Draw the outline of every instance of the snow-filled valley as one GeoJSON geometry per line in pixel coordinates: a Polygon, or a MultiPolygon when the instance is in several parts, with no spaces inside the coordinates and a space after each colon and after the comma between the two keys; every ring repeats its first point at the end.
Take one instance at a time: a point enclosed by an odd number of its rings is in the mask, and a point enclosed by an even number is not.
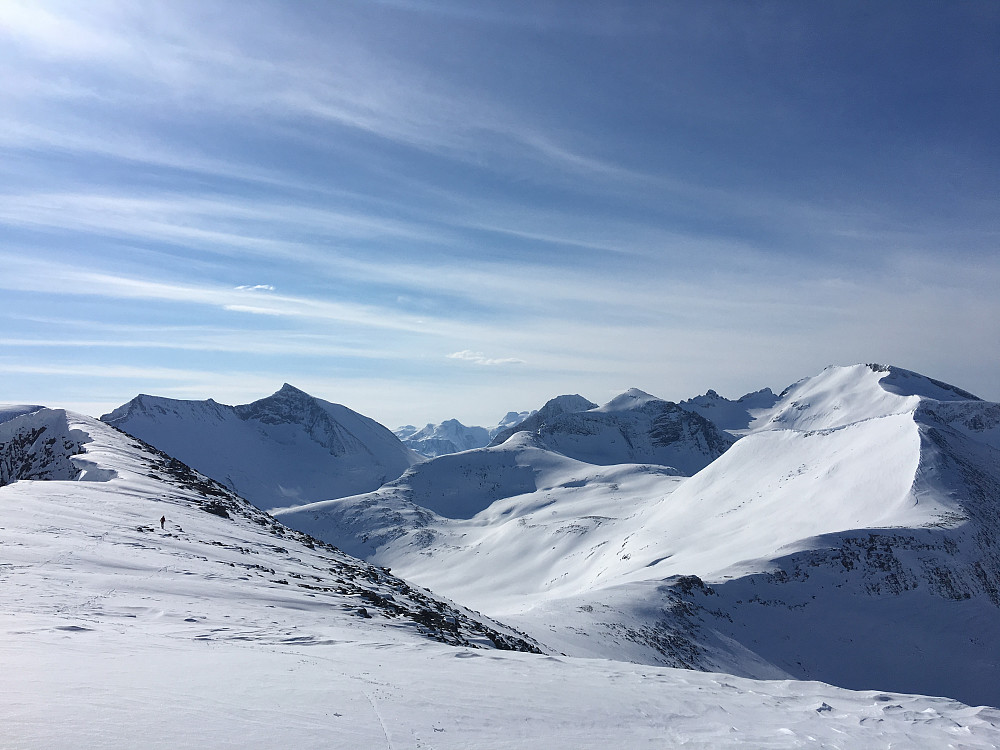
{"type": "Polygon", "coordinates": [[[731,402],[713,393],[674,405],[633,389],[601,407],[575,396],[555,399],[490,445],[419,461],[381,425],[289,387],[246,408],[141,396],[100,421],[38,406],[0,407],[0,659],[8,686],[0,697],[5,723],[2,747],[607,747],[995,747],[1000,741],[1000,711],[1000,692],[1000,406],[903,369],[859,365],[831,368],[776,395],[765,390],[731,402]],[[363,493],[344,496],[351,482],[373,479],[363,493]],[[347,481],[340,477],[352,460],[362,467],[347,481]]]}

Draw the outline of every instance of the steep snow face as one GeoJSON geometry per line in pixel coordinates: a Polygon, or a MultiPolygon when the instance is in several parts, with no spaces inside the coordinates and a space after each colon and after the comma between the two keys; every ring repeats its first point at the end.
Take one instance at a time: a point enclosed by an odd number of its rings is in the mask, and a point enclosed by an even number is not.
{"type": "Polygon", "coordinates": [[[859,365],[847,367],[833,366],[824,370],[820,375],[805,379],[786,389],[773,409],[761,415],[751,426],[751,430],[789,429],[806,431],[813,430],[833,429],[862,420],[897,414],[912,413],[920,402],[921,397],[916,391],[924,384],[930,385],[930,380],[919,376],[912,378],[898,378],[893,381],[897,386],[906,383],[910,388],[887,388],[880,382],[895,371],[880,365],[859,365]]]}
{"type": "Polygon", "coordinates": [[[0,404],[0,424],[23,415],[38,411],[44,407],[37,405],[28,405],[0,404]]]}
{"type": "Polygon", "coordinates": [[[74,457],[82,452],[83,435],[70,429],[65,411],[47,409],[40,407],[0,407],[0,415],[7,415],[7,419],[0,422],[0,487],[21,480],[75,480],[81,475],[82,468],[74,457]]]}
{"type": "Polygon", "coordinates": [[[369,491],[400,475],[420,458],[403,445],[386,427],[347,408],[317,399],[287,384],[274,395],[250,404],[233,407],[211,401],[186,401],[141,395],[101,419],[180,459],[240,494],[261,508],[307,502],[369,491]]]}
{"type": "Polygon", "coordinates": [[[679,406],[700,415],[714,423],[718,428],[736,436],[744,434],[758,415],[774,406],[779,398],[768,387],[759,391],[747,394],[734,401],[724,398],[713,390],[709,390],[703,395],[680,402],[679,406]]]}
{"type": "MultiPolygon", "coordinates": [[[[599,465],[626,463],[653,463],[672,467],[683,474],[690,475],[701,469],[725,451],[733,442],[733,438],[717,429],[714,424],[698,415],[636,389],[631,389],[599,408],[578,396],[563,396],[549,402],[535,415],[509,431],[528,431],[538,436],[540,443],[549,449],[578,460],[599,465]]],[[[491,445],[499,444],[507,433],[499,433],[491,445]]]]}
{"type": "Polygon", "coordinates": [[[485,428],[476,426],[468,427],[457,420],[451,419],[436,425],[428,424],[419,430],[410,425],[399,428],[394,432],[406,446],[422,456],[430,458],[486,446],[490,441],[490,434],[485,428]]]}

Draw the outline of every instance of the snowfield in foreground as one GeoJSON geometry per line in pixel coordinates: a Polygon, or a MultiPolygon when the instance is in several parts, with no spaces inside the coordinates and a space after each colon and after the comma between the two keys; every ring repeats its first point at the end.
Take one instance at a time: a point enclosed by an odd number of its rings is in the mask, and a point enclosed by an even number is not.
{"type": "MultiPolygon", "coordinates": [[[[455,748],[672,748],[829,748],[877,750],[892,748],[995,748],[1000,741],[1000,712],[987,708],[971,708],[950,700],[874,692],[852,692],[813,682],[759,682],[724,675],[602,661],[458,648],[393,639],[384,632],[346,634],[321,645],[276,644],[255,640],[220,642],[170,636],[154,625],[89,621],[90,630],[66,631],[68,620],[6,615],[0,618],[0,657],[7,683],[0,696],[4,719],[3,746],[11,750],[98,748],[231,748],[239,750],[285,748],[455,748]]],[[[223,612],[229,603],[222,599],[213,604],[223,612]]],[[[290,622],[276,616],[276,630],[290,622]]]]}

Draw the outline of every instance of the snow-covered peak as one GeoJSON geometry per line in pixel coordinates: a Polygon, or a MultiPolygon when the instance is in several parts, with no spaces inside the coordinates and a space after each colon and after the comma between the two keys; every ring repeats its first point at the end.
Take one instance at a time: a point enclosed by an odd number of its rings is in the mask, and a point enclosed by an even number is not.
{"type": "Polygon", "coordinates": [[[498,421],[497,425],[490,429],[490,436],[491,440],[501,431],[514,426],[522,422],[537,411],[533,410],[531,411],[520,411],[522,412],[509,411],[498,421]]]}
{"type": "Polygon", "coordinates": [[[490,446],[501,445],[517,433],[526,432],[537,435],[541,445],[551,450],[584,462],[600,465],[627,463],[648,463],[671,467],[682,474],[689,475],[698,471],[724,452],[733,443],[733,437],[724,434],[706,419],[637,389],[630,389],[601,408],[579,395],[566,395],[550,400],[538,412],[514,427],[497,434],[490,446]]]}
{"type": "Polygon", "coordinates": [[[762,414],[752,426],[752,430],[773,429],[819,430],[839,428],[862,420],[912,412],[923,402],[984,402],[964,390],[905,369],[877,364],[858,364],[850,366],[829,366],[816,376],[803,379],[786,389],[771,411],[762,414]]]}
{"type": "Polygon", "coordinates": [[[640,408],[653,401],[662,401],[662,400],[637,388],[631,388],[626,391],[597,409],[598,411],[609,413],[627,411],[633,409],[640,408]]]}
{"type": "Polygon", "coordinates": [[[543,407],[521,421],[505,429],[498,431],[493,437],[490,443],[491,446],[500,445],[517,432],[525,431],[532,432],[537,432],[541,426],[562,414],[582,412],[598,407],[594,403],[577,394],[558,396],[546,402],[543,407]]]}
{"type": "Polygon", "coordinates": [[[422,456],[429,458],[486,446],[490,439],[489,433],[485,428],[477,426],[466,426],[454,418],[435,425],[430,423],[418,430],[412,425],[401,427],[394,431],[397,437],[408,447],[422,456]]]}
{"type": "Polygon", "coordinates": [[[369,491],[398,476],[420,459],[384,426],[341,405],[330,403],[286,384],[274,394],[249,404],[232,407],[208,401],[187,401],[141,395],[101,419],[182,460],[234,490],[264,509],[297,501],[303,503],[369,491]]]}

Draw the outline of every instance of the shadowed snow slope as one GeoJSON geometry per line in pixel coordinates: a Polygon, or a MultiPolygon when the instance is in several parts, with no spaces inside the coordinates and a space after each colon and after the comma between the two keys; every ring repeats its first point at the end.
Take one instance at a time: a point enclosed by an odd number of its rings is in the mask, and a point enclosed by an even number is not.
{"type": "Polygon", "coordinates": [[[740,747],[992,748],[1000,741],[1000,715],[945,699],[845,690],[814,682],[758,682],[731,676],[492,649],[493,645],[532,649],[518,634],[282,525],[224,488],[176,460],[98,421],[57,410],[39,409],[4,422],[4,449],[18,437],[16,453],[40,475],[78,460],[105,481],[20,478],[0,488],[0,661],[11,684],[0,693],[4,748],[365,748],[369,747],[510,748],[541,746],[554,749],[655,746],[740,747]]]}
{"type": "MultiPolygon", "coordinates": [[[[772,408],[757,414],[748,434],[691,478],[676,477],[648,465],[594,466],[553,452],[549,435],[522,433],[501,446],[426,462],[378,492],[280,513],[285,522],[350,548],[469,605],[513,623],[565,653],[728,671],[748,676],[822,679],[854,688],[877,687],[950,695],[967,701],[1000,704],[1000,452],[997,448],[998,408],[962,391],[901,369],[861,365],[830,368],[787,389],[772,408]],[[456,499],[441,508],[439,486],[456,499]]],[[[620,400],[583,414],[620,413],[629,407],[620,400]]],[[[655,399],[634,391],[625,395],[640,409],[655,399]]]]}
{"type": "Polygon", "coordinates": [[[404,446],[386,427],[343,406],[320,400],[286,384],[276,394],[247,405],[232,407],[211,401],[186,401],[141,395],[101,419],[157,447],[229,487],[261,508],[308,502],[372,490],[399,475],[421,458],[404,446]]]}
{"type": "Polygon", "coordinates": [[[706,394],[678,403],[682,408],[699,414],[712,422],[720,429],[739,436],[745,432],[758,414],[773,407],[779,398],[768,387],[759,391],[745,395],[735,401],[722,397],[713,390],[708,390],[706,394]]]}

